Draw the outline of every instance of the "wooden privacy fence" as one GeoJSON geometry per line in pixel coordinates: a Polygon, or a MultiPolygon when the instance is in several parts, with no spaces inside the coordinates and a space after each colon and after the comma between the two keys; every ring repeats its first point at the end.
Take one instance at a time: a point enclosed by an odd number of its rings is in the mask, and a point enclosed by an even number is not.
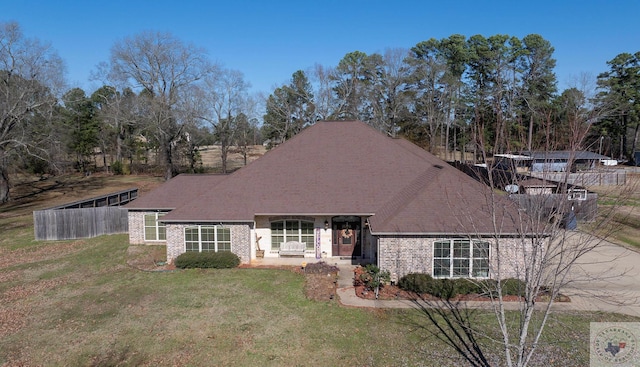
{"type": "Polygon", "coordinates": [[[127,210],[117,207],[100,207],[94,208],[34,211],[34,227],[36,240],[59,240],[83,238],[90,238],[105,234],[126,233],[128,230],[127,210]]]}
{"type": "Polygon", "coordinates": [[[593,221],[597,219],[597,203],[598,195],[594,193],[587,193],[585,200],[567,200],[567,194],[561,194],[536,195],[522,194],[513,194],[509,195],[510,199],[515,201],[528,212],[534,216],[539,215],[545,216],[552,220],[555,214],[553,213],[568,213],[572,207],[578,221],[593,221]]]}
{"type": "Polygon", "coordinates": [[[36,240],[62,240],[94,237],[105,234],[128,233],[128,210],[118,207],[138,197],[136,188],[94,198],[33,212],[34,220],[34,232],[36,240]]]}
{"type": "Polygon", "coordinates": [[[574,185],[585,187],[592,186],[620,186],[626,184],[626,171],[622,170],[615,170],[613,171],[583,172],[569,173],[569,174],[562,172],[531,172],[531,176],[547,180],[558,182],[563,182],[566,178],[568,183],[574,185]]]}

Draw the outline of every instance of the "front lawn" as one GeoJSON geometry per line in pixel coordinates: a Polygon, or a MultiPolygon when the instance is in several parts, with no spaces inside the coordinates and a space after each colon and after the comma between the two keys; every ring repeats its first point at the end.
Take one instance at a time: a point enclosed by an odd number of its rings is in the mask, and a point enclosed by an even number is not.
{"type": "MultiPolygon", "coordinates": [[[[128,247],[125,234],[80,241],[36,243],[13,250],[4,244],[1,250],[14,264],[4,263],[0,271],[2,298],[0,306],[0,365],[80,365],[91,366],[136,365],[196,366],[211,365],[250,366],[254,365],[289,366],[323,365],[330,366],[460,366],[459,358],[424,330],[425,320],[412,310],[353,309],[340,306],[336,300],[312,301],[304,297],[304,276],[289,270],[262,269],[186,270],[167,272],[149,272],[127,265],[128,247]]],[[[543,354],[536,365],[545,365],[558,358],[570,359],[564,366],[588,364],[588,321],[632,320],[624,315],[580,314],[555,314],[549,329],[548,344],[543,347],[543,354]]],[[[492,329],[491,316],[477,314],[478,325],[492,329]]]]}

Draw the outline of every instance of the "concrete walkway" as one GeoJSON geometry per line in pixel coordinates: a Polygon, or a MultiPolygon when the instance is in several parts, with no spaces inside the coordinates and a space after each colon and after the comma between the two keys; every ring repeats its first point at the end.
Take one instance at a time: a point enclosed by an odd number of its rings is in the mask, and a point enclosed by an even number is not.
{"type": "MultiPolygon", "coordinates": [[[[552,305],[552,310],[559,311],[600,311],[610,313],[618,313],[640,317],[640,253],[606,242],[584,256],[574,268],[570,285],[564,289],[562,293],[570,297],[571,302],[557,302],[552,305]]],[[[352,307],[387,308],[417,308],[415,303],[405,300],[370,300],[361,298],[356,295],[353,283],[353,272],[355,265],[338,263],[339,271],[337,294],[342,305],[352,307]]],[[[465,306],[473,308],[492,308],[491,302],[467,302],[465,306]]],[[[509,302],[505,305],[509,309],[518,309],[519,302],[509,302]]]]}

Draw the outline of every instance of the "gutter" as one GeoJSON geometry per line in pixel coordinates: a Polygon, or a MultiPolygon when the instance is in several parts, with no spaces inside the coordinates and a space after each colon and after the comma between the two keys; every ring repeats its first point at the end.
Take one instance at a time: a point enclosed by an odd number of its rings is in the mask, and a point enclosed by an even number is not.
{"type": "MultiPolygon", "coordinates": [[[[377,236],[418,236],[441,237],[497,237],[519,237],[524,235],[526,237],[534,237],[538,235],[534,233],[529,234],[515,233],[502,233],[498,234],[494,233],[455,233],[447,232],[449,233],[417,232],[375,232],[371,231],[371,234],[377,236]]],[[[549,236],[549,234],[542,234],[542,236],[549,236]]]]}

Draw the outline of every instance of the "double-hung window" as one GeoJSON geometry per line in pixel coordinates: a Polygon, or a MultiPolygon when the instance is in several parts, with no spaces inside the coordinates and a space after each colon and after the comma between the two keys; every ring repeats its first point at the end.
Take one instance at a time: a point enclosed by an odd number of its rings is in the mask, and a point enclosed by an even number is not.
{"type": "Polygon", "coordinates": [[[473,241],[461,239],[440,240],[434,243],[433,264],[433,276],[439,278],[452,278],[461,277],[484,278],[489,277],[489,243],[482,241],[473,241]]]}
{"type": "Polygon", "coordinates": [[[152,213],[144,213],[144,237],[145,241],[166,241],[166,231],[165,224],[158,220],[167,213],[161,212],[156,212],[152,213]]]}
{"type": "Polygon", "coordinates": [[[301,242],[306,244],[306,250],[314,250],[314,223],[310,221],[298,220],[283,220],[281,221],[276,221],[271,223],[271,236],[272,250],[278,250],[281,243],[292,241],[301,242]]]}
{"type": "Polygon", "coordinates": [[[213,226],[199,225],[185,228],[185,250],[198,252],[211,251],[215,252],[226,251],[231,251],[231,243],[230,228],[227,228],[219,226],[213,226]]]}

